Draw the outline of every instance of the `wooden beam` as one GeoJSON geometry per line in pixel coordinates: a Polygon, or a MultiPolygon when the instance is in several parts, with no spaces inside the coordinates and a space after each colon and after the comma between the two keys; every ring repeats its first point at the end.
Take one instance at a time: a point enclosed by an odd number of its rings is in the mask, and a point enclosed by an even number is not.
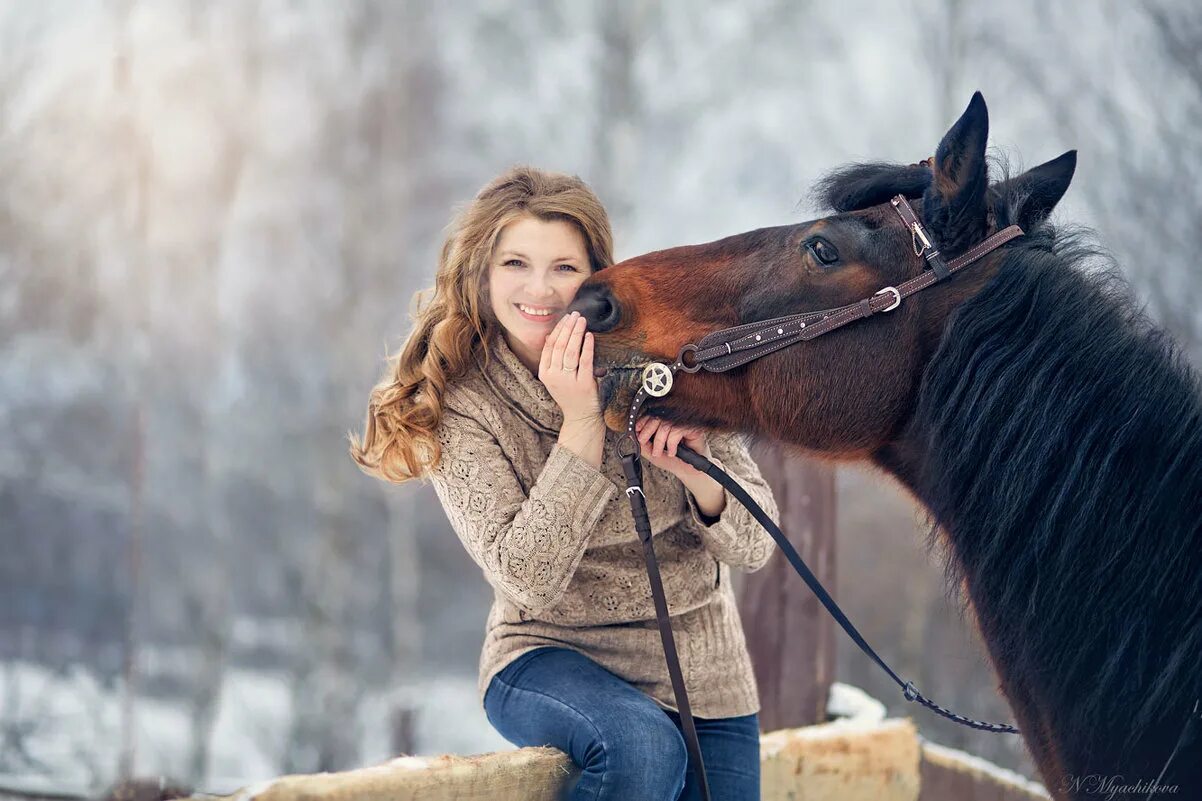
{"type": "MultiPolygon", "coordinates": [[[[778,549],[764,569],[744,577],[738,593],[739,607],[759,689],[761,729],[765,731],[809,725],[826,721],[826,702],[835,671],[835,630],[833,620],[778,549]]],[[[774,443],[754,443],[750,452],[771,486],[781,514],[781,529],[829,592],[835,596],[835,468],[790,454],[774,443]]]]}
{"type": "MultiPolygon", "coordinates": [[[[552,748],[524,748],[476,756],[401,757],[379,765],[338,773],[287,776],[248,786],[229,796],[194,795],[194,801],[444,801],[549,801],[566,798],[580,774],[567,755],[552,748]]],[[[903,719],[867,722],[843,720],[821,726],[765,733],[760,753],[763,801],[917,801],[919,790],[919,743],[913,722],[903,719]]]]}

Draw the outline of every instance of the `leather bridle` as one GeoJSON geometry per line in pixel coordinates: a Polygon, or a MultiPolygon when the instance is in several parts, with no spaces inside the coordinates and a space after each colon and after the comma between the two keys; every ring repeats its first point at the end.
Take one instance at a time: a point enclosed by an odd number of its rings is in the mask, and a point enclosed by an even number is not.
{"type": "MultiPolygon", "coordinates": [[[[809,341],[863,318],[897,309],[905,299],[947,278],[1023,233],[1016,224],[995,233],[956,258],[946,261],[905,197],[899,194],[889,201],[911,234],[914,255],[927,263],[920,274],[895,286],[888,286],[855,303],[829,309],[790,315],[715,331],[697,342],[684,345],[671,365],[653,361],[643,367],[642,384],[630,404],[626,431],[616,444],[628,485],[626,492],[643,551],[665,657],[690,756],[696,765],[704,800],[710,798],[703,760],[673,635],[666,600],[652,542],[651,528],[642,487],[640,447],[634,430],[641,408],[647,397],[662,397],[671,391],[676,372],[696,373],[703,368],[710,372],[725,372],[800,341],[809,341]]],[[[910,681],[904,681],[881,659],[851,623],[781,531],[745,491],[722,470],[686,446],[678,445],[677,456],[718,481],[763,525],[802,578],[858,646],[902,688],[904,696],[961,725],[996,733],[1019,733],[1014,726],[974,720],[952,713],[924,697],[910,681]]]]}
{"type": "Polygon", "coordinates": [[[918,275],[895,286],[888,286],[857,302],[843,306],[785,316],[720,330],[707,335],[697,344],[684,344],[672,366],[655,361],[645,366],[643,384],[631,405],[627,434],[633,437],[633,424],[640,406],[647,396],[661,397],[671,390],[673,375],[678,371],[694,373],[703,368],[709,372],[722,372],[742,365],[800,341],[809,341],[856,321],[878,313],[894,311],[907,298],[947,278],[1025,232],[1018,225],[1012,225],[994,234],[951,261],[946,261],[904,196],[898,194],[890,202],[910,232],[915,255],[924,259],[929,266],[918,275]],[[688,354],[692,354],[692,363],[685,362],[688,354]]]}

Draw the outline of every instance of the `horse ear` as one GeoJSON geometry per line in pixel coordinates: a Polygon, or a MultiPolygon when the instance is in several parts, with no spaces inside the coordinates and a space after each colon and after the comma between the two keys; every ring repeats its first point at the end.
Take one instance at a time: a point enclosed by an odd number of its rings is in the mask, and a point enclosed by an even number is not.
{"type": "Polygon", "coordinates": [[[941,140],[931,164],[932,180],[923,197],[923,214],[926,225],[932,231],[940,248],[947,252],[960,252],[982,239],[986,228],[986,195],[988,183],[985,153],[988,134],[988,114],[985,102],[980,92],[975,92],[966,110],[941,140]]]}
{"type": "Polygon", "coordinates": [[[1056,158],[1033,168],[998,185],[1001,201],[1011,203],[1008,216],[1025,231],[1030,231],[1042,223],[1065,194],[1074,175],[1077,159],[1077,151],[1071,150],[1056,158]]]}

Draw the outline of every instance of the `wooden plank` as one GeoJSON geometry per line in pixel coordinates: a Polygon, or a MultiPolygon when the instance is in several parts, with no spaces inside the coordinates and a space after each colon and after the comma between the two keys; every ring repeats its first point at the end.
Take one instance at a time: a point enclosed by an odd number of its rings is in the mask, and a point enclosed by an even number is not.
{"type": "MultiPolygon", "coordinates": [[[[526,748],[476,756],[402,757],[380,765],[337,773],[287,776],[243,788],[223,801],[481,801],[555,801],[567,797],[580,774],[565,754],[550,748],[526,748]]],[[[919,746],[914,725],[907,719],[877,721],[839,720],[829,724],[764,734],[761,745],[762,798],[766,801],[917,801],[919,789],[919,746]]],[[[195,801],[219,801],[218,797],[195,795],[195,801]]]]}
{"type": "Polygon", "coordinates": [[[847,720],[765,734],[761,741],[761,798],[766,801],[918,801],[920,788],[918,739],[914,724],[908,719],[891,719],[867,724],[847,720]]]}
{"type": "Polygon", "coordinates": [[[921,777],[921,792],[918,801],[1042,801],[1049,798],[1045,788],[1016,773],[1006,770],[967,753],[931,743],[923,743],[920,767],[921,777]]]}
{"type": "MultiPolygon", "coordinates": [[[[764,569],[744,577],[737,598],[759,688],[761,704],[761,728],[765,731],[809,725],[826,721],[826,700],[835,675],[835,629],[833,620],[778,549],[764,569]]],[[[780,510],[782,530],[828,591],[835,597],[835,472],[832,466],[790,454],[775,443],[754,443],[750,451],[772,488],[780,510]]]]}

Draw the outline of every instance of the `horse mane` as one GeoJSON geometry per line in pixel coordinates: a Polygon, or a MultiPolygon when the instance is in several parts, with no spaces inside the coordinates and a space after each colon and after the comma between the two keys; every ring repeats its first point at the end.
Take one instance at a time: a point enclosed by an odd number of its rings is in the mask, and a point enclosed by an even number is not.
{"type": "MultiPolygon", "coordinates": [[[[1199,382],[1181,351],[1132,301],[1129,288],[1109,258],[1100,261],[1084,230],[1061,230],[1045,221],[1005,248],[999,268],[983,289],[954,311],[921,381],[913,427],[925,459],[915,485],[932,515],[931,548],[944,530],[954,545],[943,557],[950,588],[967,578],[979,622],[993,632],[994,658],[1040,696],[1033,699],[1050,718],[1064,722],[1065,743],[1087,744],[1119,722],[1131,746],[1154,725],[1182,721],[1189,708],[1175,708],[1185,693],[1194,699],[1202,640],[1202,405],[1199,382]]],[[[887,181],[879,174],[862,173],[857,180],[825,189],[831,202],[876,197],[887,181]]],[[[1023,199],[1002,183],[990,188],[996,228],[1011,224],[1023,199]]]]}
{"type": "Polygon", "coordinates": [[[884,162],[850,164],[831,171],[818,180],[812,193],[812,200],[819,208],[828,208],[840,213],[855,211],[885,202],[897,194],[903,194],[909,199],[920,197],[931,182],[932,174],[929,167],[920,165],[906,165],[884,162]]]}

